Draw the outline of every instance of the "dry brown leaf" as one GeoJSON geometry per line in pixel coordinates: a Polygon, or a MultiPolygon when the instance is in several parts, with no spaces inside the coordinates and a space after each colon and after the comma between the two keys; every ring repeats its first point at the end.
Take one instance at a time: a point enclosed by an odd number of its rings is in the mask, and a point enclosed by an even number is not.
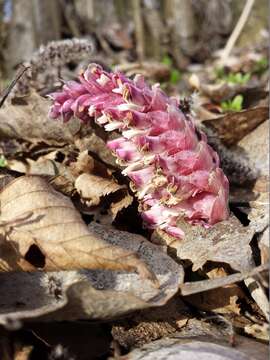
{"type": "MultiPolygon", "coordinates": [[[[107,168],[89,155],[87,151],[80,153],[76,161],[69,163],[56,161],[59,151],[53,151],[35,160],[28,158],[21,160],[8,160],[7,165],[8,169],[28,175],[37,175],[44,176],[48,179],[55,189],[67,195],[73,195],[77,192],[82,203],[88,206],[82,209],[83,212],[93,215],[98,219],[101,217],[102,223],[112,223],[118,213],[123,209],[127,207],[133,202],[133,198],[129,193],[126,185],[119,185],[112,177],[108,175],[107,168]],[[108,216],[105,216],[103,206],[96,207],[102,202],[106,203],[106,212],[108,216]],[[91,171],[100,175],[94,175],[90,174],[91,171]],[[108,195],[115,195],[110,197],[108,195]]],[[[60,154],[66,153],[68,159],[69,152],[64,149],[60,154]]]]}
{"type": "Polygon", "coordinates": [[[218,103],[222,102],[220,101],[228,100],[234,97],[235,95],[240,94],[244,94],[256,88],[260,91],[260,86],[255,85],[241,84],[234,84],[223,82],[222,83],[214,84],[200,83],[199,85],[199,89],[202,93],[204,95],[208,97],[212,100],[218,103]]]}
{"type": "Polygon", "coordinates": [[[269,322],[269,301],[265,290],[261,284],[257,279],[253,277],[250,277],[244,280],[245,284],[250,292],[251,295],[261,310],[268,322],[269,322]]]}
{"type": "Polygon", "coordinates": [[[233,206],[238,208],[241,213],[246,216],[247,221],[249,222],[248,227],[252,229],[256,232],[256,235],[259,241],[263,233],[269,225],[269,180],[268,176],[263,176],[258,178],[254,185],[251,187],[240,188],[234,187],[231,188],[230,201],[233,206]]]}
{"type": "Polygon", "coordinates": [[[25,158],[24,160],[15,160],[17,159],[7,161],[7,169],[18,172],[23,174],[30,175],[37,175],[44,176],[53,177],[61,175],[62,176],[67,175],[64,177],[71,177],[71,174],[65,174],[67,170],[64,165],[60,163],[53,160],[42,157],[37,160],[33,160],[29,158],[25,158]]]}
{"type": "Polygon", "coordinates": [[[110,179],[106,179],[93,175],[84,173],[77,178],[75,182],[75,187],[78,192],[83,200],[87,202],[88,206],[97,206],[100,202],[101,198],[109,194],[114,193],[126,187],[118,184],[110,179]]]}
{"type": "Polygon", "coordinates": [[[42,141],[48,144],[53,144],[58,146],[65,143],[74,143],[74,135],[78,133],[82,125],[79,120],[73,119],[65,125],[60,121],[54,121],[49,119],[48,116],[50,102],[33,92],[29,97],[22,98],[19,104],[13,105],[6,103],[0,110],[0,138],[7,139],[7,138],[18,139],[23,139],[32,142],[40,142],[42,141]]]}
{"type": "Polygon", "coordinates": [[[91,173],[93,170],[95,166],[95,162],[93,158],[89,155],[87,150],[80,152],[76,161],[76,162],[71,163],[70,166],[72,174],[76,177],[83,173],[91,173]]]}
{"type": "Polygon", "coordinates": [[[205,120],[204,125],[209,126],[215,130],[219,136],[221,140],[225,145],[230,146],[234,145],[253,130],[259,125],[263,122],[268,119],[269,113],[269,107],[256,107],[249,109],[238,112],[231,112],[215,119],[205,120]]]}
{"type": "Polygon", "coordinates": [[[245,152],[250,160],[261,170],[262,175],[268,176],[269,172],[269,120],[265,121],[249,134],[244,137],[238,144],[245,152]]]}
{"type": "Polygon", "coordinates": [[[14,360],[28,360],[30,359],[30,355],[33,349],[33,346],[28,345],[26,346],[22,346],[21,348],[17,349],[15,354],[14,356],[14,360]]]}
{"type": "Polygon", "coordinates": [[[262,340],[269,343],[269,323],[265,323],[261,324],[253,323],[254,324],[249,324],[244,327],[244,330],[247,335],[251,336],[256,339],[261,340],[262,340]]]}
{"type": "Polygon", "coordinates": [[[155,279],[154,275],[148,270],[146,266],[134,253],[130,253],[118,247],[113,247],[102,240],[102,238],[91,232],[83,222],[80,215],[74,207],[70,199],[57,192],[42,178],[35,176],[23,176],[9,183],[0,193],[1,211],[0,222],[6,226],[2,226],[1,271],[29,270],[31,271],[39,269],[47,270],[72,269],[107,269],[137,271],[147,278],[155,279]]]}
{"type": "MultiPolygon", "coordinates": [[[[186,297],[187,301],[197,308],[204,311],[213,311],[220,314],[233,313],[240,315],[240,308],[239,299],[243,299],[245,296],[243,292],[238,285],[234,284],[229,284],[225,286],[191,295],[186,297]]],[[[223,267],[219,267],[211,270],[206,273],[210,280],[222,278],[229,276],[223,267]]]]}
{"type": "Polygon", "coordinates": [[[115,156],[112,155],[111,151],[107,148],[106,143],[103,139],[104,138],[97,136],[93,131],[91,134],[87,134],[84,136],[79,135],[74,137],[74,143],[77,148],[82,152],[85,151],[89,151],[96,154],[102,161],[112,167],[118,167],[115,156]]]}
{"type": "Polygon", "coordinates": [[[82,202],[86,204],[91,209],[81,210],[88,214],[93,214],[101,223],[106,224],[110,224],[115,218],[118,213],[123,209],[129,206],[133,201],[133,197],[129,194],[126,185],[120,185],[110,178],[104,178],[97,176],[89,174],[84,173],[77,178],[75,182],[75,187],[80,196],[82,202]],[[103,208],[102,204],[103,202],[107,203],[109,199],[108,195],[113,195],[112,200],[103,208]],[[96,208],[97,204],[102,206],[100,208],[96,208]]]}
{"type": "Polygon", "coordinates": [[[162,231],[157,231],[159,239],[155,240],[158,242],[160,241],[177,250],[177,257],[183,260],[190,260],[193,264],[192,270],[195,271],[202,267],[207,261],[226,263],[230,265],[234,270],[243,271],[249,270],[254,267],[254,262],[252,256],[252,252],[249,244],[255,232],[248,227],[244,227],[236,217],[231,215],[229,219],[214,225],[211,229],[206,229],[201,226],[194,226],[190,225],[185,222],[180,220],[179,225],[185,232],[185,238],[181,240],[177,240],[167,235],[162,231]]]}
{"type": "Polygon", "coordinates": [[[55,160],[56,155],[58,151],[54,151],[46,155],[39,157],[36,161],[29,158],[26,158],[22,160],[18,160],[16,159],[7,161],[7,169],[18,172],[27,175],[37,175],[42,176],[47,178],[54,187],[57,190],[61,192],[66,195],[72,195],[75,190],[74,186],[75,178],[72,173],[71,169],[63,164],[55,160]]]}
{"type": "MultiPolygon", "coordinates": [[[[259,183],[257,182],[254,187],[254,191],[256,194],[256,199],[249,202],[249,206],[245,206],[240,207],[241,211],[247,214],[247,216],[250,221],[249,227],[255,229],[260,252],[259,257],[262,264],[269,264],[269,213],[269,181],[267,177],[264,177],[259,183]]],[[[245,283],[252,297],[255,301],[268,321],[269,321],[269,301],[267,296],[265,287],[268,287],[268,279],[269,273],[264,276],[259,277],[250,277],[245,279],[245,283]]]]}
{"type": "Polygon", "coordinates": [[[156,275],[160,284],[159,288],[152,286],[151,282],[143,279],[136,273],[102,270],[88,270],[47,272],[22,272],[0,273],[0,299],[1,303],[0,314],[0,323],[10,327],[18,326],[18,321],[25,320],[45,321],[87,319],[104,319],[115,318],[128,312],[140,309],[164,305],[178,290],[179,286],[183,281],[184,273],[182,266],[173,261],[160,247],[152,244],[141,236],[99,225],[92,222],[89,226],[89,232],[94,236],[101,239],[111,248],[117,246],[125,249],[126,253],[137,253],[142,260],[156,275]]]}
{"type": "Polygon", "coordinates": [[[20,139],[11,139],[3,138],[1,139],[0,140],[0,153],[4,155],[5,157],[10,158],[14,158],[22,155],[23,154],[28,154],[30,150],[31,146],[31,144],[25,141],[21,141],[20,139]]]}
{"type": "Polygon", "coordinates": [[[119,212],[124,209],[131,205],[133,201],[133,198],[128,192],[124,192],[122,198],[120,198],[120,200],[116,202],[112,202],[111,206],[110,207],[110,211],[112,219],[114,220],[119,212]]]}
{"type": "Polygon", "coordinates": [[[240,309],[239,299],[244,298],[244,294],[240,288],[236,284],[227,285],[227,286],[212,290],[207,291],[197,294],[189,296],[185,298],[187,302],[191,304],[196,308],[205,311],[211,311],[222,314],[230,314],[234,313],[235,314],[240,315],[241,307],[240,309]]]}

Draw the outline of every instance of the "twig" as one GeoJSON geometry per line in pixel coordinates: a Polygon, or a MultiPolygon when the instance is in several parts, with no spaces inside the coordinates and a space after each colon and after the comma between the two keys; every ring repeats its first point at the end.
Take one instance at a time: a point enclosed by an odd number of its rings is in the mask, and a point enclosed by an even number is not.
{"type": "Polygon", "coordinates": [[[247,0],[240,17],[231,35],[228,40],[224,49],[222,52],[221,59],[220,63],[224,64],[226,63],[231,52],[233,48],[245,25],[250,13],[255,1],[256,0],[247,0]]]}
{"type": "Polygon", "coordinates": [[[180,286],[181,295],[184,296],[190,295],[206,291],[211,290],[231,284],[242,281],[245,279],[255,275],[260,272],[265,271],[269,269],[269,264],[263,264],[251,270],[226,276],[219,278],[209,280],[205,280],[193,282],[187,282],[181,285],[180,286]]]}
{"type": "Polygon", "coordinates": [[[19,70],[17,75],[16,76],[8,86],[3,92],[1,95],[0,104],[0,108],[2,107],[5,101],[12,90],[16,84],[23,75],[23,74],[30,68],[23,65],[22,64],[19,70]]]}

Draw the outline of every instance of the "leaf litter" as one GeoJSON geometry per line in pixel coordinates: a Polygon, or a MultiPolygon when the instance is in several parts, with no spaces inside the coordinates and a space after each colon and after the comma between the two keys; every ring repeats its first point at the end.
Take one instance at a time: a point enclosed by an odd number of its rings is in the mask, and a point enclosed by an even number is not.
{"type": "MultiPolygon", "coordinates": [[[[60,321],[101,320],[111,323],[113,339],[128,351],[135,347],[140,348],[126,358],[152,358],[161,352],[169,358],[172,349],[178,355],[190,351],[203,357],[206,347],[221,356],[248,359],[248,350],[259,347],[253,357],[260,359],[266,350],[265,345],[239,336],[244,334],[264,341],[268,340],[268,320],[269,312],[266,294],[269,246],[266,240],[268,228],[268,188],[266,132],[268,126],[266,101],[268,93],[259,83],[239,84],[214,84],[207,80],[196,79],[195,84],[200,91],[199,102],[193,108],[200,116],[203,128],[208,130],[221,143],[229,167],[247,160],[258,169],[248,185],[243,186],[241,171],[235,174],[230,196],[231,214],[229,219],[208,229],[181,223],[181,228],[185,228],[186,237],[182,240],[176,240],[160,231],[151,232],[137,226],[136,200],[126,181],[119,176],[119,167],[105,145],[108,135],[102,130],[83,125],[74,118],[66,125],[48,119],[49,101],[34,92],[25,97],[8,99],[0,110],[0,146],[7,163],[0,176],[1,226],[0,259],[1,308],[0,323],[8,329],[23,328],[23,324],[60,321]],[[231,99],[239,93],[243,94],[245,108],[239,112],[220,113],[220,102],[231,99]],[[126,231],[121,231],[120,217],[130,215],[131,208],[134,222],[126,231]],[[228,345],[232,336],[236,342],[236,354],[228,345]],[[185,335],[190,337],[187,344],[175,339],[185,335]],[[261,94],[256,102],[250,100],[250,93],[261,94]],[[219,319],[226,324],[226,331],[222,333],[219,319]],[[170,338],[156,343],[151,341],[166,337],[170,338]],[[217,320],[209,326],[209,318],[217,320]],[[172,314],[172,320],[167,321],[168,314],[172,314]],[[193,336],[200,340],[194,342],[193,336]],[[224,333],[228,339],[224,342],[224,333]]],[[[135,72],[138,67],[123,66],[122,71],[135,72]]],[[[166,70],[157,67],[157,77],[166,70]]],[[[143,64],[143,68],[148,69],[148,64],[143,64]]]]}
{"type": "MultiPolygon", "coordinates": [[[[86,226],[78,213],[68,198],[56,191],[41,178],[36,176],[24,176],[16,179],[9,183],[1,192],[1,220],[2,225],[1,272],[13,272],[6,275],[2,274],[1,285],[7,301],[3,308],[12,306],[14,297],[14,291],[18,292],[18,286],[22,290],[19,301],[27,308],[28,315],[31,319],[31,305],[39,316],[53,309],[53,305],[60,306],[56,299],[49,295],[49,289],[54,282],[63,290],[74,292],[79,296],[80,292],[89,292],[88,300],[90,305],[93,300],[98,311],[90,310],[88,318],[105,318],[114,317],[121,312],[125,313],[135,308],[154,306],[163,302],[177,291],[179,283],[183,281],[183,271],[181,267],[176,265],[166,254],[137,235],[127,234],[108,228],[104,228],[100,225],[86,226]],[[136,277],[119,274],[115,271],[135,271],[140,275],[136,277]],[[34,305],[27,295],[32,292],[31,288],[35,288],[36,300],[34,305]],[[83,269],[103,270],[99,273],[80,273],[83,269]],[[100,305],[98,299],[98,291],[94,289],[107,289],[106,296],[101,291],[100,305]],[[36,308],[38,301],[46,304],[45,309],[36,308]],[[126,305],[121,309],[119,302],[123,305],[125,293],[127,293],[126,305]],[[39,272],[42,271],[56,271],[61,270],[59,274],[39,272]],[[74,270],[79,271],[65,274],[62,270],[74,270]],[[28,279],[29,284],[27,287],[22,286],[28,279]],[[19,271],[35,272],[33,274],[23,273],[19,271]],[[107,274],[106,270],[117,270],[107,274]],[[93,291],[95,300],[90,298],[93,291]],[[75,290],[77,282],[80,290],[75,290]],[[100,308],[100,306],[106,306],[107,310],[100,308]],[[74,284],[71,291],[67,289],[74,284]],[[87,283],[88,277],[93,279],[87,283]],[[19,206],[15,207],[19,200],[19,206]],[[13,279],[10,283],[10,275],[13,279]],[[48,284],[46,288],[46,276],[48,284]],[[117,295],[120,290],[121,296],[117,295]],[[51,303],[54,299],[55,304],[51,303]]],[[[15,317],[19,319],[24,317],[24,311],[19,312],[18,316],[7,314],[5,309],[2,319],[15,317]]],[[[83,313],[77,312],[78,318],[84,318],[88,312],[83,313]]]]}

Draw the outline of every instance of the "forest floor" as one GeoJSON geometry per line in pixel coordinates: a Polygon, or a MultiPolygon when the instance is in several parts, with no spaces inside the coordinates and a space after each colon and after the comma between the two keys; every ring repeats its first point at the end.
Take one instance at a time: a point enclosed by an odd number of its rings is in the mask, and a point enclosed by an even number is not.
{"type": "Polygon", "coordinates": [[[267,48],[261,45],[235,50],[223,65],[217,56],[202,64],[191,64],[184,72],[177,69],[168,55],[160,62],[121,63],[97,53],[90,59],[110,69],[119,70],[131,78],[140,72],[151,85],[157,82],[166,93],[180,98],[182,108],[195,115],[197,126],[207,133],[209,142],[219,154],[222,166],[230,182],[230,218],[206,230],[198,226],[187,226],[185,239],[177,240],[160,231],[144,229],[138,209],[138,200],[121,173],[121,167],[106,147],[107,133],[93,124],[83,124],[76,118],[65,124],[48,118],[51,101],[46,95],[60,87],[63,80],[76,79],[79,70],[87,65],[91,44],[71,40],[51,45],[36,54],[28,64],[18,69],[18,77],[12,82],[7,80],[7,88],[1,95],[0,118],[0,279],[0,360],[55,359],[190,359],[199,357],[203,360],[214,354],[216,359],[267,359],[269,337],[268,276],[269,249],[268,238],[269,167],[268,110],[269,88],[267,48]],[[80,63],[76,56],[85,50],[87,55],[80,63]]]}

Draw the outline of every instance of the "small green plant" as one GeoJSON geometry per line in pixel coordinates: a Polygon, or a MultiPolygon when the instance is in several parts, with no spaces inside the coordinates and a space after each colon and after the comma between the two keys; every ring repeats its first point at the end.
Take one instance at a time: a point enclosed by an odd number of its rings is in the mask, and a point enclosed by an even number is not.
{"type": "Polygon", "coordinates": [[[0,168],[6,167],[7,163],[7,162],[4,156],[2,155],[0,155],[0,168]]]}
{"type": "Polygon", "coordinates": [[[162,60],[162,62],[161,60],[162,64],[166,65],[170,67],[172,67],[172,60],[170,56],[166,55],[165,55],[162,60]]]}
{"type": "Polygon", "coordinates": [[[254,65],[252,71],[255,74],[261,75],[266,71],[268,70],[268,61],[267,57],[263,57],[257,61],[254,65]]]}
{"type": "Polygon", "coordinates": [[[242,110],[243,100],[243,95],[236,95],[232,100],[224,101],[221,103],[221,107],[224,112],[236,111],[240,111],[242,110]]]}
{"type": "Polygon", "coordinates": [[[227,81],[228,83],[244,85],[245,84],[250,80],[251,74],[249,73],[243,74],[239,72],[237,73],[229,73],[227,77],[227,81]]]}
{"type": "Polygon", "coordinates": [[[173,62],[170,56],[166,55],[165,55],[162,60],[162,64],[166,65],[170,68],[170,72],[169,83],[175,85],[180,81],[181,77],[181,72],[177,69],[173,67],[173,62]]]}
{"type": "Polygon", "coordinates": [[[176,84],[180,81],[181,77],[181,74],[179,70],[177,69],[172,69],[170,75],[170,81],[169,79],[170,83],[171,83],[175,85],[176,84]]]}
{"type": "Polygon", "coordinates": [[[251,77],[251,73],[248,73],[244,74],[240,72],[234,73],[231,72],[227,73],[226,72],[224,68],[217,68],[215,71],[217,79],[221,81],[223,81],[227,83],[234,84],[244,85],[245,84],[249,81],[251,77]]]}

